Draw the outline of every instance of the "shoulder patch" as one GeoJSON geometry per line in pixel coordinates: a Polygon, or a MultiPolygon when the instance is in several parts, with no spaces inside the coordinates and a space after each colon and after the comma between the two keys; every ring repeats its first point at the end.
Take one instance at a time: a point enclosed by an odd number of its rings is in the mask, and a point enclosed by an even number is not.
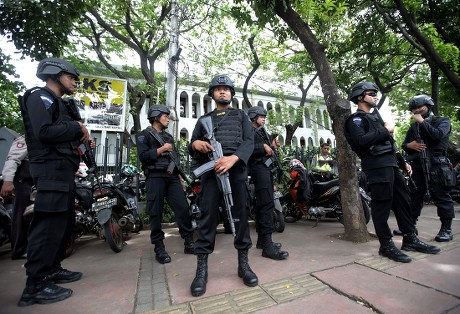
{"type": "Polygon", "coordinates": [[[356,126],[361,127],[362,123],[362,118],[360,117],[353,117],[353,122],[356,126]]]}
{"type": "Polygon", "coordinates": [[[53,98],[47,95],[41,94],[40,97],[41,98],[46,109],[47,110],[52,106],[53,102],[53,98]]]}
{"type": "Polygon", "coordinates": [[[21,141],[18,141],[16,145],[17,149],[18,147],[19,149],[24,147],[25,145],[25,143],[21,141]]]}
{"type": "Polygon", "coordinates": [[[137,141],[144,142],[145,136],[143,135],[139,135],[137,139],[139,140],[137,141]]]}

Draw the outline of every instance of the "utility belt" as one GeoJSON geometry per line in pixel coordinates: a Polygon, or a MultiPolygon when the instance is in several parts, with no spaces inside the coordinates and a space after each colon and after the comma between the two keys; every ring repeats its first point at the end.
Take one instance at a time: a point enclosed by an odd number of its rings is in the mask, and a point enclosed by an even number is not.
{"type": "Polygon", "coordinates": [[[432,155],[431,158],[431,164],[437,164],[446,165],[450,165],[450,159],[445,156],[440,156],[442,155],[436,156],[438,155],[432,155]]]}
{"type": "Polygon", "coordinates": [[[158,167],[154,165],[151,165],[144,167],[144,173],[146,177],[148,177],[150,173],[158,173],[165,172],[167,168],[165,167],[158,167]]]}
{"type": "Polygon", "coordinates": [[[261,163],[265,165],[267,168],[271,167],[273,163],[273,159],[270,157],[258,157],[260,158],[255,158],[251,159],[251,164],[261,163]]]}

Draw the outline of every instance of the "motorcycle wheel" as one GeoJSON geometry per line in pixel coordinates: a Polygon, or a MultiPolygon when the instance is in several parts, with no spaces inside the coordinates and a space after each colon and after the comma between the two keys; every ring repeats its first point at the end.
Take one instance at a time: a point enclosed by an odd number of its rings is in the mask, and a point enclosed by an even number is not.
{"type": "Polygon", "coordinates": [[[275,231],[281,233],[284,231],[285,227],[285,222],[283,213],[278,211],[279,210],[274,210],[273,215],[274,225],[275,231]]]}
{"type": "Polygon", "coordinates": [[[132,231],[134,233],[138,233],[142,230],[144,226],[143,222],[141,218],[137,219],[139,220],[136,220],[135,226],[132,231]]]}
{"type": "Polygon", "coordinates": [[[118,223],[118,218],[116,214],[112,213],[110,219],[105,223],[104,224],[104,235],[111,249],[116,253],[118,253],[122,251],[123,247],[123,233],[121,228],[118,223]]]}
{"type": "MultiPolygon", "coordinates": [[[[368,202],[362,195],[361,198],[363,210],[364,218],[365,216],[366,225],[369,223],[371,216],[370,202],[368,202]]],[[[337,215],[337,220],[342,224],[344,224],[342,211],[339,212],[341,213],[337,215]]],[[[341,207],[341,201],[339,196],[338,199],[341,207]]]]}
{"type": "Polygon", "coordinates": [[[296,204],[294,203],[288,202],[284,204],[283,205],[283,201],[282,200],[283,211],[284,221],[287,223],[293,223],[301,219],[303,215],[303,213],[298,209],[296,204]],[[285,208],[286,210],[283,209],[285,208]]]}

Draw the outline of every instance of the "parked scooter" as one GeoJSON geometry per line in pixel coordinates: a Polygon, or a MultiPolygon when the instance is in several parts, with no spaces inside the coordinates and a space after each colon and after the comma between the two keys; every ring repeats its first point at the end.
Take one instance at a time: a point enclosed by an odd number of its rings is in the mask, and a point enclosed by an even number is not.
{"type": "MultiPolygon", "coordinates": [[[[274,191],[273,198],[275,209],[272,214],[274,226],[275,231],[282,233],[285,228],[285,221],[282,204],[281,205],[280,198],[283,196],[281,191],[274,185],[274,191]]],[[[254,189],[254,185],[251,178],[249,176],[249,186],[251,201],[249,212],[249,216],[252,220],[256,221],[256,214],[255,209],[257,200],[255,196],[254,189]]]]}
{"type": "MultiPolygon", "coordinates": [[[[281,198],[281,202],[286,209],[285,214],[285,222],[294,222],[305,216],[316,219],[315,228],[322,217],[336,219],[343,224],[343,216],[339,182],[338,178],[330,178],[322,182],[311,172],[306,170],[300,162],[296,163],[291,161],[290,167],[291,171],[291,177],[292,181],[289,188],[289,192],[281,198]]],[[[370,219],[370,198],[360,186],[360,194],[366,225],[370,219]]]]}
{"type": "MultiPolygon", "coordinates": [[[[92,205],[92,210],[97,213],[97,220],[103,228],[106,240],[112,250],[117,253],[122,251],[124,244],[123,237],[131,232],[138,233],[143,227],[143,223],[137,212],[137,199],[134,198],[135,195],[129,194],[129,188],[128,179],[115,184],[110,180],[99,178],[93,188],[93,194],[94,202],[92,205]]],[[[128,177],[134,176],[131,171],[124,174],[128,177]]]]}
{"type": "MultiPolygon", "coordinates": [[[[0,246],[2,246],[10,242],[11,242],[11,233],[12,219],[12,215],[11,211],[7,210],[6,206],[5,201],[4,199],[0,197],[0,246]]],[[[2,177],[0,175],[0,188],[2,187],[3,181],[2,177]]],[[[12,207],[12,204],[9,205],[12,207]]]]}

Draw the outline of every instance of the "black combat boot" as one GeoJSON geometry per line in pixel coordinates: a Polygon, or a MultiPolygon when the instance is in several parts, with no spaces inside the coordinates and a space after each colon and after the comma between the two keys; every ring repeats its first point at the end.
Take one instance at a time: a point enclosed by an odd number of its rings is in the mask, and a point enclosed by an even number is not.
{"type": "Polygon", "coordinates": [[[411,258],[405,254],[400,251],[394,244],[392,240],[388,240],[379,240],[380,242],[379,255],[381,255],[390,259],[398,262],[407,263],[411,262],[411,258]]]}
{"type": "Polygon", "coordinates": [[[184,254],[195,254],[195,245],[193,239],[193,233],[185,237],[184,248],[184,254]]]}
{"type": "Polygon", "coordinates": [[[262,252],[262,256],[276,260],[282,260],[286,259],[289,255],[289,253],[285,251],[281,251],[280,249],[276,248],[273,242],[272,241],[271,234],[267,234],[262,236],[262,245],[263,249],[262,252]]]}
{"type": "Polygon", "coordinates": [[[166,252],[164,243],[162,242],[164,241],[159,241],[155,243],[155,247],[154,249],[155,253],[155,257],[157,261],[161,264],[163,264],[171,262],[171,258],[167,252],[166,252]]]}
{"type": "Polygon", "coordinates": [[[436,254],[440,252],[440,248],[426,243],[419,240],[415,234],[409,234],[407,235],[403,235],[403,238],[402,245],[401,249],[407,251],[416,251],[421,252],[427,254],[436,254]]]}
{"type": "Polygon", "coordinates": [[[38,281],[34,281],[29,278],[27,280],[26,287],[23,291],[22,295],[18,303],[19,308],[37,303],[41,304],[45,304],[54,303],[65,299],[71,296],[73,291],[69,289],[58,286],[49,281],[40,280],[38,281]]]}
{"type": "Polygon", "coordinates": [[[255,273],[253,272],[248,263],[248,250],[238,250],[238,276],[243,279],[244,284],[248,286],[253,287],[258,285],[258,279],[255,273]]]}
{"type": "Polygon", "coordinates": [[[438,233],[435,238],[435,241],[440,242],[448,242],[452,240],[453,240],[453,236],[451,227],[452,221],[452,219],[442,219],[441,222],[442,223],[440,231],[438,233]]]}
{"type": "Polygon", "coordinates": [[[80,272],[73,272],[68,270],[61,267],[59,267],[56,271],[50,274],[45,277],[45,280],[57,284],[69,283],[72,282],[77,281],[82,278],[82,273],[80,272]]]}
{"type": "MultiPolygon", "coordinates": [[[[258,237],[256,245],[257,250],[258,249],[263,249],[262,240],[261,242],[260,237],[258,237]]],[[[272,242],[273,246],[277,249],[281,249],[282,245],[281,243],[276,242],[272,242]]]]}
{"type": "Polygon", "coordinates": [[[206,292],[206,288],[208,273],[208,267],[207,262],[208,258],[208,254],[197,254],[197,264],[196,275],[191,285],[191,295],[197,297],[202,295],[206,292]]]}

